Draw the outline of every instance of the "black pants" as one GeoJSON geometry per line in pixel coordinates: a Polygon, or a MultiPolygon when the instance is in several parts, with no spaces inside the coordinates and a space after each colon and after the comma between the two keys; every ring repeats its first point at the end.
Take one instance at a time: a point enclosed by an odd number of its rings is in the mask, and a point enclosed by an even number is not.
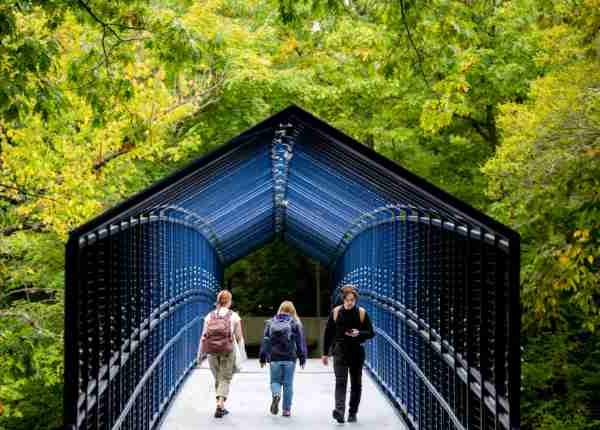
{"type": "Polygon", "coordinates": [[[354,357],[350,360],[346,357],[334,355],[335,393],[335,409],[344,416],[348,377],[349,375],[351,387],[349,407],[349,414],[357,414],[362,390],[362,373],[364,358],[360,357],[354,357]]]}

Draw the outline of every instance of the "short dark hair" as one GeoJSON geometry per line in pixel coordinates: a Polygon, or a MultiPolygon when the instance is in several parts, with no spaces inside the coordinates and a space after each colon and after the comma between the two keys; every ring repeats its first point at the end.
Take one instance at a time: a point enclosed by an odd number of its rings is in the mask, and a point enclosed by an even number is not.
{"type": "Polygon", "coordinates": [[[350,284],[346,284],[342,286],[341,291],[342,298],[344,298],[349,294],[353,294],[356,300],[357,298],[358,300],[359,294],[357,289],[354,285],[350,284]]]}

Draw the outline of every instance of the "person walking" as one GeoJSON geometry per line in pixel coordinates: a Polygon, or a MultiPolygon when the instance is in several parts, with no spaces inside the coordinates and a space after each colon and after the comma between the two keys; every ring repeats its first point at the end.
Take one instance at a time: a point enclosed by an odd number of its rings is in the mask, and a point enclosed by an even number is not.
{"type": "Polygon", "coordinates": [[[225,402],[228,396],[231,382],[233,376],[235,363],[234,336],[238,344],[243,344],[243,337],[241,319],[237,313],[231,310],[232,298],[231,291],[223,290],[218,293],[215,310],[206,315],[201,338],[201,354],[208,354],[209,366],[215,380],[216,404],[215,418],[221,418],[229,413],[225,407],[225,402]]]}
{"type": "Polygon", "coordinates": [[[304,368],[307,356],[307,348],[302,325],[292,301],[282,302],[276,315],[266,322],[259,355],[261,369],[268,361],[270,365],[270,384],[272,396],[270,411],[274,415],[278,414],[282,388],[283,394],[282,415],[290,418],[293,393],[293,384],[296,360],[299,359],[300,367],[304,368]]]}
{"type": "Polygon", "coordinates": [[[335,408],[332,412],[333,418],[339,423],[343,423],[344,419],[348,374],[350,378],[351,388],[348,415],[348,422],[356,422],[362,387],[362,371],[365,358],[365,351],[362,343],[374,337],[374,331],[369,316],[364,308],[357,306],[357,302],[359,295],[355,286],[349,284],[342,286],[341,295],[343,300],[342,304],[333,308],[328,319],[324,335],[324,345],[322,359],[323,365],[328,366],[328,357],[332,349],[334,360],[335,388],[335,408]]]}

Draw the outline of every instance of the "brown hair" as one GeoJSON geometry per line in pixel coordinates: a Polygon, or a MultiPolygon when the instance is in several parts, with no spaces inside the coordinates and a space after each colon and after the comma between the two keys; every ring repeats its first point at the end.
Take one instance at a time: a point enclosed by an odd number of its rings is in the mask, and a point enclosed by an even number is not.
{"type": "Polygon", "coordinates": [[[294,305],[293,302],[289,301],[283,301],[280,305],[279,309],[278,310],[278,314],[284,313],[285,314],[291,315],[297,322],[300,322],[300,319],[298,315],[294,305]]]}
{"type": "Polygon", "coordinates": [[[228,290],[221,290],[217,295],[216,299],[216,303],[217,307],[223,306],[232,300],[232,295],[230,291],[228,290]]]}
{"type": "Polygon", "coordinates": [[[344,298],[349,294],[353,294],[355,299],[357,300],[359,296],[357,288],[354,285],[350,284],[345,284],[341,289],[341,293],[343,298],[344,298]]]}

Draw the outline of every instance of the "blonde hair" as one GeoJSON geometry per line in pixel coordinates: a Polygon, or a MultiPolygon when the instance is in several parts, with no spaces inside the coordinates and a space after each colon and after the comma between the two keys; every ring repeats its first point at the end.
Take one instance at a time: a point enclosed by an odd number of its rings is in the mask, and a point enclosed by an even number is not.
{"type": "Polygon", "coordinates": [[[230,291],[226,290],[222,290],[217,294],[216,301],[216,306],[218,307],[223,306],[230,302],[232,299],[232,295],[230,291]]]}
{"type": "Polygon", "coordinates": [[[289,301],[286,300],[281,303],[278,310],[278,314],[286,314],[291,315],[294,319],[295,320],[300,323],[301,322],[294,305],[293,302],[289,301]]]}

